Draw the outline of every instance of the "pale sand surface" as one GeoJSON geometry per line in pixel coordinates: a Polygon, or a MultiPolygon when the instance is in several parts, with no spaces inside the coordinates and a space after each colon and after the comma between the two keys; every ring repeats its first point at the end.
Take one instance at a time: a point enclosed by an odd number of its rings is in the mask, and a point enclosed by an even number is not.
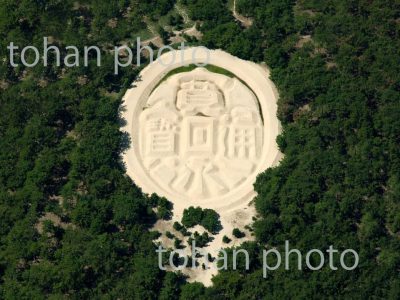
{"type": "MultiPolygon", "coordinates": [[[[251,224],[256,209],[250,204],[255,195],[253,185],[257,175],[269,167],[276,166],[282,157],[275,140],[281,129],[280,124],[276,116],[278,95],[273,84],[269,79],[269,72],[267,68],[238,58],[220,50],[208,50],[209,57],[204,49],[190,48],[183,51],[170,52],[160,56],[163,62],[171,62],[175,55],[175,62],[165,66],[156,61],[148,66],[142,71],[140,80],[125,95],[122,116],[127,122],[123,129],[131,136],[132,144],[123,157],[128,174],[145,193],[156,193],[167,198],[174,206],[172,221],[158,221],[153,229],[162,232],[170,231],[183,241],[182,245],[188,245],[185,238],[173,230],[172,225],[175,221],[181,222],[183,210],[191,206],[214,209],[220,216],[223,229],[214,238],[204,250],[216,257],[220,248],[240,245],[243,241],[254,239],[244,226],[251,224]],[[224,116],[229,120],[225,128],[228,133],[232,131],[232,126],[240,126],[261,131],[261,138],[255,138],[256,152],[250,150],[228,153],[233,142],[227,142],[227,152],[220,151],[221,146],[217,146],[207,155],[209,140],[218,139],[215,127],[201,119],[199,115],[214,119],[215,124],[220,124],[224,116]],[[210,64],[223,68],[231,72],[247,85],[244,87],[223,75],[210,75],[202,69],[197,69],[189,76],[175,75],[155,89],[160,81],[169,71],[194,62],[210,64]],[[149,151],[147,140],[154,132],[145,128],[145,122],[150,121],[159,127],[161,121],[164,132],[170,133],[178,127],[177,135],[179,141],[175,147],[168,147],[163,144],[156,144],[163,152],[149,151]],[[227,186],[225,179],[230,176],[229,166],[242,160],[243,168],[252,163],[255,167],[235,186],[227,186]],[[178,190],[174,184],[187,166],[192,174],[189,180],[183,181],[185,189],[178,190]],[[251,102],[254,95],[259,104],[263,121],[261,124],[251,102]],[[241,239],[233,239],[232,230],[237,227],[246,233],[246,237],[241,239]],[[233,102],[239,99],[248,104],[240,108],[238,117],[235,109],[238,105],[233,102]],[[221,190],[215,189],[216,183],[205,185],[210,182],[210,175],[220,183],[221,190]],[[206,163],[220,173],[204,172],[206,163]],[[233,241],[225,245],[221,239],[225,234],[233,241]],[[175,100],[181,89],[184,95],[180,104],[175,100]],[[220,159],[228,159],[227,170],[220,163],[220,159]],[[209,101],[209,108],[201,107],[202,101],[209,101]],[[185,120],[194,125],[193,131],[188,129],[185,120]],[[189,131],[194,137],[185,138],[183,133],[189,131]],[[208,83],[204,87],[200,81],[208,83]],[[216,103],[224,103],[220,108],[216,103]],[[154,123],[154,115],[159,119],[154,123]],[[186,153],[182,154],[182,146],[186,153]],[[191,104],[196,103],[194,109],[191,104]]],[[[200,269],[196,270],[187,269],[182,272],[189,276],[189,281],[198,281],[210,286],[212,276],[218,272],[214,269],[204,270],[200,269]]],[[[163,246],[173,248],[173,240],[168,240],[164,234],[159,239],[163,246]]],[[[188,230],[202,232],[197,226],[188,230]]],[[[190,256],[190,246],[185,248],[190,256]]]]}

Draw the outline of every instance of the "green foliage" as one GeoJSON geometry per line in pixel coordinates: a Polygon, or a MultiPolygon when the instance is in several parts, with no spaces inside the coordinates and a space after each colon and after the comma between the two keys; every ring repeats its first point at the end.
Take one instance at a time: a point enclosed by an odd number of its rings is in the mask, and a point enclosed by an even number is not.
{"type": "Polygon", "coordinates": [[[182,219],[182,223],[186,228],[190,228],[196,225],[201,225],[210,232],[215,234],[222,228],[220,223],[219,216],[214,210],[210,209],[204,209],[204,210],[200,207],[194,207],[192,206],[184,210],[182,219]]]}
{"type": "Polygon", "coordinates": [[[168,24],[174,27],[178,30],[182,29],[184,21],[182,16],[179,14],[177,15],[171,14],[168,19],[168,24]]]}
{"type": "Polygon", "coordinates": [[[202,218],[200,224],[201,225],[210,232],[215,234],[216,233],[220,230],[222,229],[218,214],[213,210],[211,209],[204,209],[202,218]]]}
{"type": "Polygon", "coordinates": [[[208,234],[207,232],[200,234],[196,231],[195,231],[192,238],[191,236],[188,240],[188,245],[191,247],[194,240],[196,247],[197,247],[201,248],[206,246],[212,239],[208,234]]]}
{"type": "MultiPolygon", "coordinates": [[[[188,66],[184,66],[176,68],[168,72],[160,81],[156,86],[155,88],[156,88],[163,82],[173,75],[185,72],[189,72],[193,70],[198,67],[194,64],[189,64],[188,66]]],[[[206,69],[212,72],[225,75],[230,77],[234,77],[235,75],[227,70],[220,67],[213,65],[209,64],[205,66],[206,69]]]]}
{"type": "Polygon", "coordinates": [[[182,274],[173,272],[168,272],[166,275],[164,280],[162,289],[160,290],[159,299],[162,300],[168,300],[179,299],[180,290],[182,286],[184,283],[184,278],[182,274]]]}
{"type": "Polygon", "coordinates": [[[157,31],[161,38],[164,44],[169,44],[169,36],[170,38],[169,34],[162,26],[158,26],[158,27],[157,31]]]}
{"type": "Polygon", "coordinates": [[[180,249],[185,247],[182,245],[182,240],[179,239],[175,237],[174,242],[174,248],[176,249],[180,249]]]}
{"type": "Polygon", "coordinates": [[[191,19],[196,20],[200,20],[204,22],[201,28],[209,29],[218,24],[223,23],[232,19],[232,18],[228,10],[223,1],[217,0],[187,0],[187,6],[188,4],[191,19]]]}
{"type": "MultiPolygon", "coordinates": [[[[8,87],[1,89],[0,152],[0,299],[23,299],[60,298],[68,294],[80,299],[95,298],[107,293],[112,298],[124,297],[133,298],[135,287],[144,286],[141,280],[132,277],[144,273],[137,278],[149,278],[144,294],[159,288],[157,281],[164,276],[152,261],[139,261],[139,255],[154,253],[152,234],[147,231],[155,219],[145,195],[124,175],[124,170],[120,163],[120,154],[124,147],[124,139],[119,130],[119,114],[120,98],[137,74],[137,70],[125,70],[118,76],[112,75],[113,57],[111,53],[102,52],[102,67],[95,66],[95,58],[90,58],[89,66],[67,69],[57,68],[51,59],[48,67],[38,66],[29,69],[24,67],[10,68],[5,63],[1,67],[0,82],[6,82],[8,87]],[[61,216],[63,228],[48,220],[43,222],[43,235],[36,230],[39,218],[49,211],[61,216]],[[121,289],[121,279],[131,284],[131,290],[121,289]]],[[[43,36],[52,36],[55,43],[62,49],[64,45],[96,45],[100,46],[126,36],[124,20],[118,19],[118,27],[114,29],[105,25],[109,18],[119,18],[130,1],[115,1],[110,3],[102,1],[72,9],[75,1],[19,2],[5,1],[0,8],[1,57],[5,58],[6,43],[12,41],[20,46],[33,45],[41,47],[43,36]]],[[[128,35],[137,29],[131,23],[128,35]]]]}
{"type": "Polygon", "coordinates": [[[180,298],[181,300],[190,299],[201,299],[201,296],[204,294],[205,290],[204,286],[200,283],[194,282],[196,283],[186,284],[186,285],[182,287],[182,292],[181,290],[180,298]]]}
{"type": "Polygon", "coordinates": [[[173,228],[177,231],[181,233],[182,233],[182,235],[186,236],[190,236],[191,234],[183,225],[178,222],[175,221],[173,224],[173,228]]]}
{"type": "Polygon", "coordinates": [[[227,244],[231,242],[231,239],[225,235],[224,235],[222,240],[224,244],[225,243],[227,244]]]}
{"type": "Polygon", "coordinates": [[[203,216],[203,211],[201,207],[194,207],[192,206],[187,209],[184,210],[182,220],[182,225],[188,228],[195,227],[193,226],[198,225],[201,223],[203,216]]]}
{"type": "Polygon", "coordinates": [[[177,231],[181,231],[183,227],[182,224],[178,223],[180,222],[175,221],[173,224],[173,228],[177,231]]]}
{"type": "Polygon", "coordinates": [[[150,15],[152,19],[156,20],[161,16],[166,15],[173,7],[176,1],[172,0],[150,0],[145,2],[136,0],[132,1],[137,9],[139,9],[142,13],[146,15],[150,15]]]}
{"type": "Polygon", "coordinates": [[[165,233],[167,238],[172,239],[175,237],[170,231],[166,231],[166,233],[165,233]]]}
{"type": "Polygon", "coordinates": [[[234,228],[232,232],[232,235],[237,238],[243,238],[245,235],[246,234],[237,228],[234,228]]]}
{"type": "Polygon", "coordinates": [[[161,219],[168,220],[170,220],[172,216],[172,211],[173,207],[172,203],[165,198],[163,197],[162,197],[158,199],[157,213],[157,217],[161,219]]]}

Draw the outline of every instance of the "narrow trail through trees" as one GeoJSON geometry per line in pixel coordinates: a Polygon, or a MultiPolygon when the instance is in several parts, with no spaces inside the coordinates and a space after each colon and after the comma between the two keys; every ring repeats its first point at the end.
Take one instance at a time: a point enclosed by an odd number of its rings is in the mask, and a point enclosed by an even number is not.
{"type": "Polygon", "coordinates": [[[251,18],[248,18],[243,16],[236,11],[236,0],[234,0],[233,5],[233,10],[232,10],[234,18],[237,20],[246,28],[250,27],[252,25],[253,21],[251,18]]]}

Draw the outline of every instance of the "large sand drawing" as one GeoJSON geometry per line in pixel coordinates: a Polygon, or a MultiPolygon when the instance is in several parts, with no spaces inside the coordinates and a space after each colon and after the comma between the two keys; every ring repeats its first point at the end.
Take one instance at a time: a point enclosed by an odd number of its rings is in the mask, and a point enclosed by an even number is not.
{"type": "Polygon", "coordinates": [[[182,205],[198,205],[219,210],[232,209],[244,202],[248,202],[254,196],[253,185],[256,175],[279,162],[280,156],[275,140],[280,131],[280,125],[276,115],[277,94],[266,69],[254,63],[242,60],[220,50],[209,50],[207,55],[203,49],[190,48],[183,51],[168,52],[160,57],[165,64],[155,61],[142,71],[140,80],[125,94],[123,116],[127,123],[124,129],[132,139],[132,146],[124,155],[128,175],[147,193],[156,193],[182,205]],[[173,69],[194,63],[207,63],[227,70],[234,74],[236,78],[211,72],[203,68],[198,68],[190,72],[178,73],[160,84],[164,76],[173,69]],[[166,65],[174,59],[174,63],[166,65]]]}
{"type": "Polygon", "coordinates": [[[137,125],[140,129],[138,139],[143,165],[151,180],[167,193],[172,195],[177,194],[187,198],[189,203],[194,197],[199,201],[206,199],[212,199],[233,192],[241,187],[246,178],[254,172],[263,146],[262,119],[260,115],[258,102],[254,94],[242,83],[237,79],[214,73],[202,68],[198,68],[193,71],[175,75],[158,87],[150,96],[137,121],[137,125]]]}
{"type": "MultiPolygon", "coordinates": [[[[216,256],[219,248],[227,246],[221,242],[224,235],[231,236],[233,227],[242,228],[251,222],[256,210],[250,204],[255,195],[253,185],[258,174],[278,163],[281,158],[275,139],[280,132],[280,124],[276,116],[277,110],[277,94],[266,67],[242,60],[220,50],[209,50],[208,55],[202,48],[190,48],[183,51],[170,52],[161,56],[163,64],[156,61],[145,68],[141,73],[141,77],[125,95],[123,107],[123,117],[127,123],[123,129],[131,137],[131,145],[124,155],[127,173],[146,194],[156,193],[166,198],[174,204],[173,220],[168,222],[160,221],[155,225],[158,231],[171,230],[173,221],[181,221],[183,210],[191,206],[199,206],[216,210],[221,218],[222,229],[204,250],[216,256]],[[230,72],[216,73],[201,67],[166,77],[171,70],[196,63],[206,63],[230,72]]],[[[201,270],[198,272],[184,271],[191,279],[208,284],[215,270],[201,270]]],[[[229,246],[239,245],[244,239],[234,240],[229,246]]],[[[251,239],[249,231],[246,239],[251,239]]]]}

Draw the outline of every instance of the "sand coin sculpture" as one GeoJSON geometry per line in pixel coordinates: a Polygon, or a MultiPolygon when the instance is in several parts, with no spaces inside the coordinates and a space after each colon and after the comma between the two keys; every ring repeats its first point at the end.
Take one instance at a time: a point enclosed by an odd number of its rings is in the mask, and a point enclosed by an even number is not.
{"type": "Polygon", "coordinates": [[[155,193],[183,206],[197,205],[222,211],[227,208],[231,209],[249,202],[254,195],[253,186],[256,176],[267,168],[276,164],[280,157],[275,140],[280,128],[276,115],[276,93],[265,69],[253,63],[241,60],[217,49],[194,57],[195,47],[174,54],[170,53],[161,56],[162,61],[171,61],[176,57],[176,63],[164,65],[155,61],[142,71],[141,80],[135,83],[136,86],[128,91],[124,98],[124,117],[127,123],[124,129],[131,137],[131,147],[124,156],[128,174],[147,193],[155,193]],[[229,71],[224,74],[214,72],[206,66],[189,68],[190,70],[165,77],[170,71],[182,66],[206,62],[210,65],[229,71]]]}
{"type": "MultiPolygon", "coordinates": [[[[123,157],[127,173],[146,194],[155,193],[166,198],[173,203],[173,213],[172,220],[158,220],[153,229],[162,233],[157,241],[167,247],[174,247],[171,240],[166,237],[166,231],[172,232],[181,238],[183,244],[188,244],[189,239],[173,229],[174,221],[181,222],[184,209],[193,206],[213,209],[219,214],[222,228],[202,249],[214,257],[218,256],[219,249],[239,245],[244,241],[254,239],[246,226],[251,223],[256,211],[251,202],[255,195],[253,185],[258,174],[277,164],[281,158],[275,139],[280,132],[280,124],[277,118],[277,93],[269,77],[268,68],[238,58],[220,50],[212,50],[204,51],[204,48],[190,48],[183,51],[170,52],[161,56],[162,63],[156,61],[150,64],[141,72],[140,77],[126,93],[122,108],[122,116],[126,123],[122,129],[131,138],[131,144],[123,157]],[[244,238],[236,238],[231,235],[234,228],[239,228],[247,234],[244,238]],[[233,240],[228,245],[223,243],[223,238],[226,234],[233,240]],[[194,66],[201,63],[204,67],[194,66]]],[[[219,272],[214,268],[193,270],[189,268],[182,271],[192,281],[197,281],[210,286],[212,276],[219,272]]],[[[198,225],[194,228],[189,228],[192,232],[205,230],[198,225]]],[[[185,255],[191,256],[190,247],[184,247],[185,255]]],[[[204,256],[196,261],[201,265],[204,261],[204,256]]]]}
{"type": "Polygon", "coordinates": [[[184,197],[202,200],[224,195],[240,187],[245,180],[255,169],[263,146],[262,122],[256,97],[246,86],[237,79],[213,73],[203,68],[198,68],[190,72],[174,75],[154,90],[139,117],[138,124],[139,128],[138,145],[140,149],[139,153],[146,171],[151,179],[169,194],[177,193],[184,197]]]}

